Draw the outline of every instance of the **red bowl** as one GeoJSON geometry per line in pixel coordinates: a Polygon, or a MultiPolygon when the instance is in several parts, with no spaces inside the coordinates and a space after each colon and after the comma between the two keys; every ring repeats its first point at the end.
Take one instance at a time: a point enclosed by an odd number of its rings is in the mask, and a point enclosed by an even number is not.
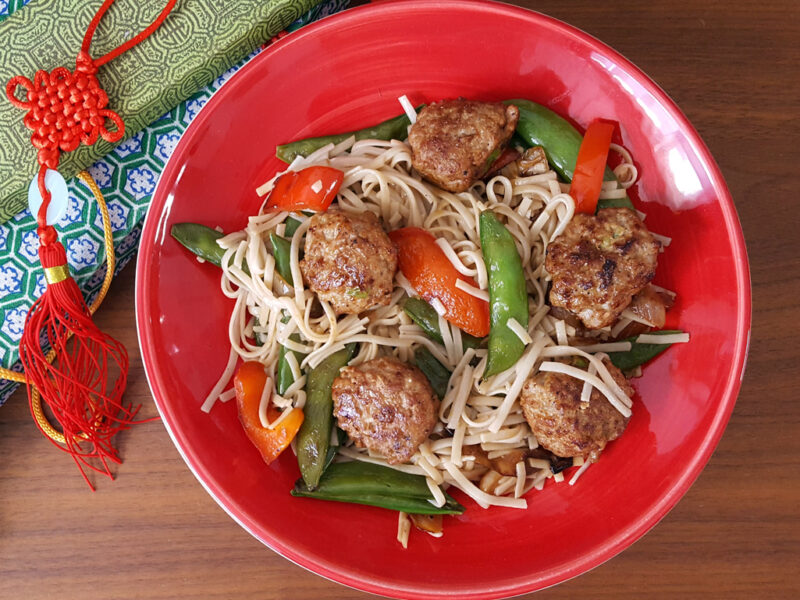
{"type": "Polygon", "coordinates": [[[591,37],[549,17],[506,5],[468,1],[410,1],[361,7],[314,24],[273,45],[243,68],[210,100],[185,133],[160,179],[142,236],[136,284],[137,323],[146,372],[162,419],[186,462],[211,495],[246,530],[283,556],[327,578],[370,592],[412,598],[497,598],[541,589],[586,571],[620,552],[652,527],[684,494],[712,454],[733,408],[744,367],[750,324],[750,286],[745,247],[732,200],[718,168],[694,129],[666,94],[626,59],[591,37]],[[618,121],[622,141],[632,152],[641,172],[633,197],[651,229],[674,239],[661,258],[656,283],[679,292],[668,325],[691,332],[691,343],[675,346],[648,365],[635,384],[639,394],[628,430],[574,486],[548,484],[543,492],[530,492],[527,511],[498,508],[483,510],[461,495],[466,514],[448,521],[443,539],[413,532],[407,551],[395,541],[397,514],[381,509],[292,498],[288,493],[299,473],[290,452],[268,467],[243,435],[233,403],[218,405],[207,415],[198,407],[222,371],[228,355],[227,321],[232,304],[219,292],[219,271],[197,262],[168,235],[170,224],[189,220],[236,230],[260,205],[253,189],[282,165],[274,157],[274,145],[303,137],[360,128],[397,114],[402,93],[416,103],[457,96],[489,100],[522,97],[543,103],[583,127],[596,116],[618,121]]]}

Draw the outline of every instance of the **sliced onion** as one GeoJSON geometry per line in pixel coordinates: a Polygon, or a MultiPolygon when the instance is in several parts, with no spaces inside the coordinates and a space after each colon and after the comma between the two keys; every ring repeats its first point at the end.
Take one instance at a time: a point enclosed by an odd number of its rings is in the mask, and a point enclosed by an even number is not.
{"type": "Polygon", "coordinates": [[[647,287],[634,296],[628,309],[633,313],[649,323],[657,329],[663,328],[665,321],[666,306],[662,296],[648,285],[647,287]]]}

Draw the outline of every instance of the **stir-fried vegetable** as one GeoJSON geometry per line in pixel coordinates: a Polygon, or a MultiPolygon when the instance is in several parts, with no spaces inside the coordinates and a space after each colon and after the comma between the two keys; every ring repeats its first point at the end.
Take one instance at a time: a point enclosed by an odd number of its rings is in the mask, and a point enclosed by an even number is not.
{"type": "Polygon", "coordinates": [[[550,464],[550,469],[554,474],[573,466],[573,459],[569,457],[559,457],[540,446],[534,449],[522,448],[513,449],[498,457],[490,459],[488,453],[479,445],[463,445],[462,450],[462,456],[473,456],[476,463],[504,476],[516,476],[516,463],[529,458],[546,459],[550,464]]]}
{"type": "Polygon", "coordinates": [[[501,152],[499,149],[489,157],[488,164],[484,178],[489,178],[497,173],[506,166],[519,158],[520,154],[517,150],[511,147],[504,147],[501,152]]]}
{"type": "Polygon", "coordinates": [[[489,333],[487,366],[484,372],[484,379],[512,367],[523,353],[525,344],[508,325],[509,319],[514,318],[520,326],[527,330],[529,316],[525,277],[521,260],[512,236],[491,210],[482,211],[479,222],[481,247],[488,275],[491,313],[491,328],[489,333]]]}
{"type": "Polygon", "coordinates": [[[288,171],[279,176],[270,194],[265,208],[292,211],[307,209],[317,211],[323,211],[327,209],[335,197],[343,181],[344,173],[338,169],[325,166],[311,166],[296,172],[288,171]]]}
{"type": "Polygon", "coordinates": [[[433,499],[424,477],[365,462],[332,463],[320,479],[317,487],[311,488],[302,478],[297,481],[291,495],[296,496],[367,505],[418,514],[462,514],[465,508],[445,493],[446,503],[441,507],[436,507],[429,501],[433,499]]]}
{"type": "MultiPolygon", "coordinates": [[[[671,307],[674,301],[673,298],[666,294],[660,293],[651,286],[647,286],[632,298],[633,299],[626,309],[643,320],[650,324],[653,328],[658,329],[664,326],[666,318],[666,310],[671,307]]],[[[640,322],[635,324],[642,325],[640,322]]],[[[632,332],[627,335],[632,335],[632,332]]]]}
{"type": "Polygon", "coordinates": [[[291,242],[280,236],[274,233],[270,233],[269,237],[275,260],[275,267],[281,277],[290,285],[294,285],[291,269],[291,242]]]}
{"type": "MultiPolygon", "coordinates": [[[[421,327],[427,336],[441,344],[444,343],[440,329],[438,315],[433,307],[425,301],[419,298],[406,298],[403,305],[403,310],[415,323],[421,327]]],[[[483,340],[462,331],[461,339],[463,348],[478,348],[483,340]]]]}
{"type": "Polygon", "coordinates": [[[489,306],[487,302],[468,293],[456,285],[456,281],[460,280],[477,289],[477,283],[471,278],[459,273],[436,242],[432,234],[422,229],[414,227],[407,227],[390,232],[389,236],[398,248],[398,260],[400,270],[422,298],[428,301],[438,300],[444,308],[444,318],[473,336],[482,337],[489,333],[489,306]]]}
{"type": "Polygon", "coordinates": [[[408,516],[417,529],[433,534],[441,534],[443,529],[443,515],[439,514],[434,515],[428,514],[419,514],[409,513],[408,516]]]}
{"type": "Polygon", "coordinates": [[[434,391],[441,401],[446,394],[450,378],[452,374],[445,366],[441,364],[425,346],[419,346],[414,352],[414,357],[416,365],[428,379],[434,391]]]}
{"type": "Polygon", "coordinates": [[[610,145],[614,129],[614,124],[603,120],[596,120],[589,125],[580,146],[571,187],[570,194],[575,201],[575,211],[593,215],[596,211],[600,194],[610,145]]]}
{"type": "Polygon", "coordinates": [[[287,389],[294,383],[295,378],[289,362],[286,357],[288,353],[293,351],[287,349],[284,345],[280,347],[278,361],[276,372],[276,391],[281,395],[285,394],[287,389]]]}
{"type": "Polygon", "coordinates": [[[287,217],[285,224],[285,229],[284,234],[288,237],[292,237],[298,228],[302,223],[301,221],[292,217],[287,217]]]}
{"type": "MultiPolygon", "coordinates": [[[[639,343],[635,341],[638,336],[619,341],[627,341],[631,342],[632,346],[631,350],[620,352],[609,352],[608,355],[611,362],[622,371],[628,371],[644,364],[664,351],[672,345],[670,344],[661,344],[639,343]]],[[[679,330],[648,331],[648,335],[661,335],[683,333],[679,330]]]]}
{"type": "Polygon", "coordinates": [[[350,344],[345,348],[329,356],[321,363],[307,373],[306,386],[307,392],[306,403],[304,407],[305,419],[297,438],[297,455],[300,471],[306,487],[310,490],[316,489],[327,463],[328,452],[333,421],[333,407],[331,387],[341,368],[348,364],[355,350],[355,344],[350,344]]]}
{"type": "MultiPolygon", "coordinates": [[[[288,389],[295,381],[294,373],[289,363],[288,354],[293,354],[295,359],[298,364],[305,358],[305,354],[294,350],[289,350],[285,345],[281,345],[279,352],[278,362],[276,370],[276,389],[279,395],[285,394],[288,389]]],[[[294,333],[289,336],[290,341],[301,342],[299,334],[294,333]]]]}
{"type": "MultiPolygon", "coordinates": [[[[328,144],[337,144],[354,135],[356,141],[363,139],[377,139],[381,140],[402,139],[406,138],[408,128],[411,123],[406,113],[368,128],[351,132],[305,139],[277,146],[276,155],[279,159],[289,164],[298,156],[306,156],[328,144]]],[[[424,105],[420,105],[416,110],[421,110],[424,105]]]]}
{"type": "MultiPolygon", "coordinates": [[[[531,101],[522,99],[505,101],[518,107],[520,116],[516,132],[527,146],[542,146],[553,169],[567,182],[572,181],[580,147],[583,137],[570,123],[549,109],[531,101]]],[[[629,198],[625,196],[617,199],[606,199],[598,201],[598,208],[619,207],[634,208],[629,198]]],[[[616,181],[616,177],[610,168],[604,167],[604,181],[616,181]]]]}
{"type": "MultiPolygon", "coordinates": [[[[212,228],[199,224],[186,222],[174,224],[171,228],[171,233],[172,237],[197,256],[208,262],[220,267],[225,251],[217,244],[217,240],[221,238],[224,234],[212,228]]],[[[246,263],[243,268],[247,270],[246,263]]]]}
{"type": "MultiPolygon", "coordinates": [[[[261,363],[250,361],[242,364],[235,375],[234,384],[239,420],[248,438],[256,447],[267,464],[272,462],[291,443],[304,421],[304,414],[302,410],[295,408],[286,409],[291,411],[272,429],[263,426],[259,417],[259,407],[268,378],[261,363]]],[[[283,415],[270,401],[267,410],[267,418],[271,424],[283,415]]]]}
{"type": "Polygon", "coordinates": [[[566,181],[572,180],[578,153],[582,139],[581,135],[569,122],[546,107],[528,100],[514,99],[506,102],[517,106],[520,112],[520,117],[516,130],[517,135],[522,139],[527,146],[540,146],[544,148],[549,162],[553,169],[566,181]]]}

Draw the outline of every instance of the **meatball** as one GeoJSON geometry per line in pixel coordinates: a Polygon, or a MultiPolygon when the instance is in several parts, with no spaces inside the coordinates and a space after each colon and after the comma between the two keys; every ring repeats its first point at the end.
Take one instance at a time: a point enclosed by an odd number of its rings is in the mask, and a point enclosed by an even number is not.
{"type": "Polygon", "coordinates": [[[305,254],[299,265],[304,279],[310,290],[316,293],[320,299],[328,301],[337,314],[356,314],[365,310],[390,303],[394,277],[398,264],[396,247],[382,228],[376,216],[370,212],[358,213],[347,213],[336,210],[329,210],[311,217],[304,248],[305,254]]]}
{"type": "MultiPolygon", "coordinates": [[[[541,446],[558,456],[565,457],[580,456],[589,460],[596,460],[606,444],[620,436],[627,425],[628,418],[619,413],[597,389],[593,389],[588,403],[581,403],[583,382],[566,374],[554,372],[540,372],[526,381],[521,392],[520,402],[526,419],[541,446]]],[[[614,379],[626,394],[633,396],[633,389],[620,370],[608,361],[603,361],[614,379]]]]}
{"type": "Polygon", "coordinates": [[[517,107],[500,103],[489,103],[457,99],[430,104],[423,109],[409,132],[408,141],[412,151],[412,164],[425,178],[446,190],[457,192],[465,191],[477,180],[486,174],[514,132],[519,118],[519,111],[517,107]]]}
{"type": "Polygon", "coordinates": [[[439,403],[425,375],[416,367],[391,358],[383,357],[371,360],[354,367],[344,367],[332,385],[334,413],[339,425],[357,445],[382,454],[390,464],[399,464],[409,460],[422,442],[428,438],[437,420],[439,403]]]}
{"type": "Polygon", "coordinates": [[[549,244],[546,252],[545,267],[552,278],[552,286],[549,295],[551,306],[565,308],[573,313],[590,329],[599,329],[612,324],[630,303],[633,296],[643,289],[654,277],[660,244],[648,231],[635,212],[627,208],[600,209],[596,215],[576,214],[560,236],[549,244]]]}

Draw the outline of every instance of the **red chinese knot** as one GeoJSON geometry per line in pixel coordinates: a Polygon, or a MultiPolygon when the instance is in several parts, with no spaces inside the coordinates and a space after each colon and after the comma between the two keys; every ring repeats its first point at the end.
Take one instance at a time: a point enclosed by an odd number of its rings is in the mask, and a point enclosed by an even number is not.
{"type": "Polygon", "coordinates": [[[52,169],[57,169],[60,153],[74,150],[82,143],[92,146],[99,137],[112,143],[120,140],[124,134],[124,123],[118,114],[105,108],[108,104],[108,96],[100,86],[96,76],[97,68],[88,54],[82,51],[78,56],[74,73],[61,66],[49,73],[42,70],[37,71],[33,81],[23,76],[16,76],[8,82],[6,90],[9,101],[15,106],[28,112],[23,121],[24,125],[33,132],[31,139],[33,146],[38,149],[38,163],[52,169]],[[20,100],[17,96],[18,86],[26,90],[25,100],[20,100]],[[109,131],[106,126],[106,118],[115,124],[115,130],[109,131]]]}

